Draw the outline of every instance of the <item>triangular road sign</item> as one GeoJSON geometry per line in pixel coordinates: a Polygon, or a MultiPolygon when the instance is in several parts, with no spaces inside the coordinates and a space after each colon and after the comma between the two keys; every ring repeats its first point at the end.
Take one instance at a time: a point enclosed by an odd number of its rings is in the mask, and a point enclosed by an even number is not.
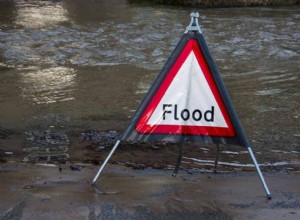
{"type": "Polygon", "coordinates": [[[202,35],[193,33],[185,33],[181,40],[170,57],[163,69],[154,82],[152,86],[138,108],[129,125],[122,136],[122,140],[141,141],[153,140],[177,142],[184,141],[195,141],[209,143],[216,143],[231,144],[245,146],[243,142],[244,138],[239,135],[243,133],[240,127],[239,122],[219,73],[206,45],[206,43],[202,35]]]}
{"type": "Polygon", "coordinates": [[[156,79],[138,108],[128,126],[125,130],[120,140],[118,140],[105,160],[93,180],[94,184],[110,158],[122,140],[133,141],[157,141],[180,142],[200,142],[222,144],[231,144],[246,147],[252,159],[267,195],[271,200],[271,194],[266,184],[257,162],[228,95],[225,87],[199,27],[198,23],[199,13],[191,13],[191,22],[183,36],[162,70],[156,79]]]}
{"type": "Polygon", "coordinates": [[[199,135],[225,137],[233,137],[235,134],[231,121],[208,66],[198,45],[196,39],[190,39],[187,43],[162,82],[138,121],[136,125],[136,131],[145,134],[150,134],[154,133],[158,134],[179,135],[199,135]]]}

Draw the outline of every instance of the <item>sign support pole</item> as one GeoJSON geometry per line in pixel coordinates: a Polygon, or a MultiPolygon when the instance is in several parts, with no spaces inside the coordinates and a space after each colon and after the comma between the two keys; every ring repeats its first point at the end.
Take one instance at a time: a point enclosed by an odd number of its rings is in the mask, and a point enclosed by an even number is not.
{"type": "Polygon", "coordinates": [[[217,156],[216,154],[215,164],[214,173],[217,173],[218,162],[219,158],[220,148],[219,144],[216,144],[217,150],[217,156]]]}
{"type": "MultiPolygon", "coordinates": [[[[246,140],[246,144],[245,144],[253,162],[258,174],[262,184],[264,188],[267,195],[268,200],[272,199],[272,196],[265,181],[259,166],[258,164],[251,148],[247,142],[246,140]]],[[[187,33],[190,31],[199,32],[201,35],[201,29],[198,22],[199,14],[200,13],[192,13],[190,14],[191,18],[191,22],[190,22],[189,26],[187,26],[185,33],[187,33]]],[[[216,171],[218,156],[218,154],[215,162],[215,171],[216,171]]],[[[217,154],[218,152],[219,154],[219,147],[217,144],[218,150],[217,154]]]]}
{"type": "Polygon", "coordinates": [[[182,158],[182,151],[183,145],[183,141],[182,141],[179,147],[179,154],[178,156],[176,165],[174,171],[172,175],[174,177],[176,177],[177,173],[178,173],[182,158]]]}
{"type": "Polygon", "coordinates": [[[270,201],[272,198],[272,196],[265,181],[259,166],[254,155],[252,150],[250,146],[247,146],[247,149],[253,161],[254,165],[256,169],[262,184],[264,188],[267,195],[267,197],[270,201]]]}
{"type": "Polygon", "coordinates": [[[92,185],[96,185],[95,184],[102,171],[109,160],[113,154],[114,152],[117,148],[121,141],[119,139],[115,144],[111,151],[101,166],[98,171],[92,182],[92,185]]]}

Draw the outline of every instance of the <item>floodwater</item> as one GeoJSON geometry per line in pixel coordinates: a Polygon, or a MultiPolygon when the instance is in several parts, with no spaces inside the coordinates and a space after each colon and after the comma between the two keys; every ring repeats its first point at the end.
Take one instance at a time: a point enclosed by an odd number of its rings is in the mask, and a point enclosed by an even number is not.
{"type": "MultiPolygon", "coordinates": [[[[89,131],[112,131],[121,132],[179,40],[190,20],[189,16],[191,8],[131,5],[122,0],[106,1],[67,0],[63,1],[19,1],[0,5],[0,152],[6,161],[15,160],[30,161],[35,155],[39,155],[40,160],[48,161],[63,156],[65,161],[79,158],[82,150],[82,137],[89,131]]],[[[201,16],[200,22],[203,32],[252,147],[262,165],[286,166],[290,170],[299,169],[300,159],[300,67],[299,63],[300,39],[300,6],[284,8],[251,8],[199,9],[201,16]]],[[[222,153],[226,159],[222,164],[232,166],[249,166],[238,156],[246,154],[244,148],[224,148],[222,153]]],[[[196,158],[192,155],[183,162],[198,164],[213,164],[212,158],[196,158]]],[[[211,149],[199,145],[197,149],[205,156],[211,149]]]]}

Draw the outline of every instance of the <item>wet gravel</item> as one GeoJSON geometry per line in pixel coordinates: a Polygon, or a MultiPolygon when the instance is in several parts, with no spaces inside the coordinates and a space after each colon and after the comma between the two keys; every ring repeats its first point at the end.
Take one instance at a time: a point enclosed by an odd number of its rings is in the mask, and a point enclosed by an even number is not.
{"type": "Polygon", "coordinates": [[[27,137],[25,143],[23,147],[23,151],[27,152],[29,154],[22,160],[25,162],[51,162],[49,161],[55,162],[55,161],[63,163],[67,162],[69,158],[68,153],[69,142],[70,142],[68,137],[64,131],[57,130],[53,130],[37,131],[35,130],[33,131],[26,132],[27,137]]]}
{"type": "Polygon", "coordinates": [[[90,131],[82,132],[81,135],[81,140],[83,141],[87,141],[92,143],[94,148],[96,151],[101,150],[102,150],[107,147],[112,145],[115,144],[116,141],[120,139],[121,135],[121,133],[116,131],[111,130],[109,131],[90,131]]]}

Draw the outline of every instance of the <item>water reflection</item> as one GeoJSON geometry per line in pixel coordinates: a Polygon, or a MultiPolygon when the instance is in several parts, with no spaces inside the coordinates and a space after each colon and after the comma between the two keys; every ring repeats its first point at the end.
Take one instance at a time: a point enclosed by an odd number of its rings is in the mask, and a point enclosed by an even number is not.
{"type": "Polygon", "coordinates": [[[24,98],[28,99],[34,103],[39,104],[46,104],[74,100],[73,93],[75,85],[75,79],[76,75],[74,69],[65,67],[51,67],[51,68],[26,72],[21,74],[21,81],[22,85],[21,90],[21,94],[24,98]]]}
{"type": "Polygon", "coordinates": [[[66,16],[67,12],[62,6],[62,4],[58,2],[59,3],[54,3],[50,1],[28,1],[22,2],[22,1],[18,3],[17,8],[17,14],[15,22],[17,26],[18,25],[19,25],[25,28],[43,28],[51,26],[54,24],[58,24],[62,22],[64,22],[68,20],[66,16]]]}

